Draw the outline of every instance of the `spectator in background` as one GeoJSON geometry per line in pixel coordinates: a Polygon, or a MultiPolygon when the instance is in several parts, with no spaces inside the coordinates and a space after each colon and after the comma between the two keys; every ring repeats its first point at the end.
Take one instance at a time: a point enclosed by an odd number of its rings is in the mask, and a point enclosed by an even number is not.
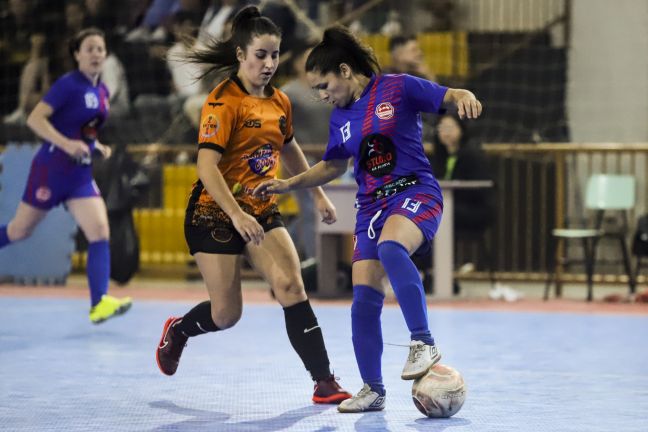
{"type": "Polygon", "coordinates": [[[282,52],[292,51],[297,42],[296,34],[297,20],[291,8],[290,8],[281,1],[275,0],[268,0],[263,3],[262,13],[274,22],[281,29],[282,35],[280,50],[282,52]]]}
{"type": "Polygon", "coordinates": [[[130,112],[130,94],[126,71],[123,64],[114,52],[109,52],[105,61],[103,71],[101,75],[102,80],[108,89],[110,96],[109,101],[111,109],[111,115],[116,118],[127,116],[130,112]]]}
{"type": "MultiPolygon", "coordinates": [[[[412,35],[406,35],[404,36],[395,36],[390,39],[389,48],[391,63],[391,67],[385,68],[384,73],[401,74],[408,74],[432,81],[436,81],[435,75],[426,65],[423,52],[416,37],[412,35]]],[[[431,153],[432,149],[432,142],[434,137],[435,113],[421,113],[423,125],[423,145],[427,154],[431,153]]]]}
{"type": "Polygon", "coordinates": [[[126,41],[130,42],[163,41],[167,35],[163,25],[165,20],[181,9],[181,4],[180,0],[153,0],[145,13],[141,23],[139,26],[127,34],[126,41]]]}
{"type": "Polygon", "coordinates": [[[0,93],[0,114],[6,114],[15,110],[19,103],[18,91],[21,73],[33,53],[31,37],[40,26],[40,15],[33,13],[35,4],[34,0],[8,0],[7,9],[0,12],[0,56],[3,66],[0,70],[0,78],[2,86],[0,93]]]}
{"type": "Polygon", "coordinates": [[[95,27],[100,29],[108,35],[115,31],[115,29],[117,22],[116,12],[111,8],[109,6],[106,0],[84,0],[85,14],[83,27],[95,27]]]}
{"type": "MultiPolygon", "coordinates": [[[[465,123],[454,113],[446,113],[440,116],[435,129],[434,148],[431,163],[435,177],[441,180],[491,180],[491,175],[486,158],[477,147],[471,146],[465,123]]],[[[494,223],[495,207],[494,193],[491,187],[484,189],[458,189],[454,191],[454,230],[455,238],[460,240],[483,241],[484,232],[494,223]]],[[[453,294],[459,294],[461,288],[456,279],[453,283],[453,294]]],[[[429,264],[431,260],[430,255],[418,260],[429,264]]],[[[467,263],[461,269],[472,268],[472,264],[467,263]]]]}
{"type": "MultiPolygon", "coordinates": [[[[431,162],[435,177],[442,180],[489,180],[491,176],[485,156],[478,149],[469,145],[469,138],[465,124],[455,113],[444,113],[438,120],[434,141],[434,150],[431,162]]],[[[484,231],[494,222],[494,203],[491,189],[479,189],[473,190],[468,189],[454,191],[454,218],[455,230],[484,231]]]]}
{"type": "Polygon", "coordinates": [[[74,68],[75,66],[75,61],[69,53],[67,46],[68,41],[73,39],[84,27],[86,16],[85,7],[82,0],[67,0],[64,9],[64,27],[62,32],[57,35],[54,47],[54,57],[52,60],[52,71],[54,76],[57,77],[74,68]]]}
{"type": "Polygon", "coordinates": [[[226,39],[229,33],[226,29],[227,23],[231,21],[236,12],[241,9],[246,2],[239,0],[212,0],[205,13],[200,26],[198,38],[201,43],[207,42],[210,38],[219,39],[226,39]]]}
{"type": "Polygon", "coordinates": [[[49,58],[45,53],[45,33],[34,33],[30,38],[31,43],[30,56],[28,60],[22,69],[20,76],[17,108],[10,114],[4,117],[4,124],[24,124],[26,120],[26,114],[32,110],[44,95],[49,88],[51,83],[51,78],[49,70],[49,58]]]}
{"type": "Polygon", "coordinates": [[[186,98],[197,94],[202,91],[202,81],[198,79],[202,75],[202,70],[200,66],[183,60],[190,51],[197,35],[197,31],[195,23],[196,19],[196,15],[190,12],[180,11],[175,14],[172,25],[172,34],[175,41],[166,54],[167,61],[167,65],[170,71],[173,83],[173,91],[183,103],[186,98]]]}
{"type": "MultiPolygon", "coordinates": [[[[333,106],[320,103],[313,93],[306,78],[305,65],[308,55],[317,42],[299,41],[292,51],[291,72],[296,77],[286,83],[282,88],[291,101],[295,134],[300,137],[300,142],[304,144],[314,144],[325,145],[328,141],[329,128],[328,121],[333,106]]],[[[289,227],[289,231],[304,259],[315,257],[315,226],[317,214],[310,191],[304,190],[299,190],[294,192],[299,205],[300,215],[289,227]]],[[[318,161],[307,158],[310,166],[318,161]]]]}
{"type": "Polygon", "coordinates": [[[391,66],[386,69],[386,73],[404,73],[408,74],[432,81],[436,80],[435,74],[429,69],[425,62],[424,55],[416,37],[412,35],[406,36],[395,36],[390,39],[389,45],[389,49],[391,61],[391,66]]]}

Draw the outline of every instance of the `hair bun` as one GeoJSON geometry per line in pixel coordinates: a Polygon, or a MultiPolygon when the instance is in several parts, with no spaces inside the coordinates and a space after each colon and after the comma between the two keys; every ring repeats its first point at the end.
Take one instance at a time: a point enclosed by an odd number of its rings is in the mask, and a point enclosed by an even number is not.
{"type": "Polygon", "coordinates": [[[235,29],[243,23],[247,21],[255,18],[259,18],[262,16],[260,11],[257,6],[249,5],[240,10],[235,16],[232,23],[232,28],[235,29]]]}

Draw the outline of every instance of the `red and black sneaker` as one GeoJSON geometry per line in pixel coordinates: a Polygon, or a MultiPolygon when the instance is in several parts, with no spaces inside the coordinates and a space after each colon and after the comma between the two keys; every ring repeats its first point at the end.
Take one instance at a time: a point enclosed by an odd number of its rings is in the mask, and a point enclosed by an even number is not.
{"type": "Polygon", "coordinates": [[[338,404],[347,399],[351,398],[352,395],[341,387],[337,382],[338,378],[331,374],[329,377],[319,380],[315,382],[314,391],[312,401],[317,404],[338,404]]]}
{"type": "Polygon", "coordinates": [[[176,323],[181,322],[182,317],[169,317],[165,323],[160,341],[156,351],[156,358],[157,364],[162,373],[170,376],[174,374],[177,370],[180,358],[187,341],[188,337],[174,330],[173,327],[176,323]]]}

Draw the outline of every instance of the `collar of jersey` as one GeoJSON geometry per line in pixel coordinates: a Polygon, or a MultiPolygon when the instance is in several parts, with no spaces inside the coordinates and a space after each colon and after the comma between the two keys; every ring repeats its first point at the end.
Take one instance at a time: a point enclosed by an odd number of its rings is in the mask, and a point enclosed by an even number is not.
{"type": "MultiPolygon", "coordinates": [[[[230,80],[234,82],[240,89],[243,92],[247,95],[251,96],[247,90],[245,88],[242,82],[238,76],[235,73],[230,76],[230,80]]],[[[267,96],[270,97],[274,94],[274,87],[270,85],[267,85],[265,89],[266,93],[267,91],[267,96]]]]}

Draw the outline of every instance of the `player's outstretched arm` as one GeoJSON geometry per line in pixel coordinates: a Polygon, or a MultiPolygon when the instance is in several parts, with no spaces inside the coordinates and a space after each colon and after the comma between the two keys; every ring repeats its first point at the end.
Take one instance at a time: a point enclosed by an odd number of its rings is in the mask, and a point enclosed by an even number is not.
{"type": "Polygon", "coordinates": [[[258,185],[253,191],[254,196],[263,196],[269,194],[280,194],[295,190],[315,187],[323,185],[340,176],[346,172],[347,166],[347,159],[334,159],[336,160],[321,161],[309,169],[296,176],[290,178],[286,180],[275,179],[264,182],[258,185]]]}
{"type": "Polygon", "coordinates": [[[477,119],[481,115],[482,109],[481,103],[472,92],[464,89],[457,89],[449,88],[446,93],[444,98],[444,102],[452,102],[457,106],[459,118],[477,119]]]}

